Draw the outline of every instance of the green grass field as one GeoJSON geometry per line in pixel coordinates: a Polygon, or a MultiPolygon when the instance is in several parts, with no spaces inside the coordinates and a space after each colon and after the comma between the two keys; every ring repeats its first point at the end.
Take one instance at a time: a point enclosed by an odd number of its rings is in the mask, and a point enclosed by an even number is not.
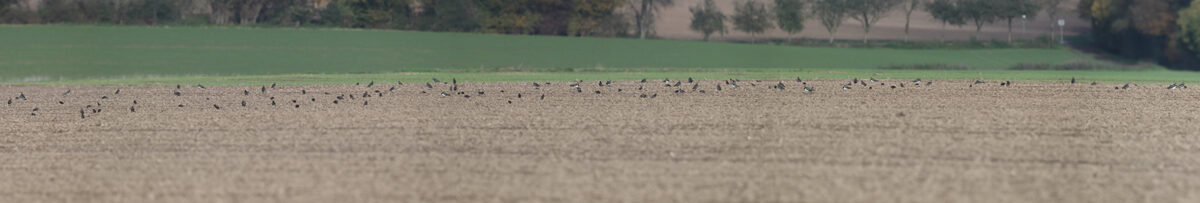
{"type": "Polygon", "coordinates": [[[290,84],[339,83],[406,80],[416,82],[432,77],[457,78],[473,81],[514,81],[615,80],[672,77],[768,79],[801,77],[810,78],[891,78],[1035,80],[1060,80],[1071,77],[1108,82],[1149,82],[1198,81],[1200,74],[1153,69],[1144,71],[1012,71],[1005,68],[1021,63],[1041,63],[1096,62],[1091,57],[1066,49],[900,50],[803,47],[681,41],[498,35],[359,30],[166,27],[54,26],[0,26],[0,83],[15,84],[153,84],[202,83],[219,85],[275,83],[290,84]],[[910,64],[948,64],[969,66],[968,70],[882,70],[878,67],[910,64]]]}

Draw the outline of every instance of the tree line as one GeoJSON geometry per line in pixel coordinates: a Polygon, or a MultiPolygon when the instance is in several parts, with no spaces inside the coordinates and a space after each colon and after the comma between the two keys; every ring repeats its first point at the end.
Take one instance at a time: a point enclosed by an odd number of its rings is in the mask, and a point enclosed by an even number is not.
{"type": "Polygon", "coordinates": [[[1002,23],[1008,25],[1008,41],[1012,42],[1012,34],[1014,19],[1019,23],[1020,17],[1033,18],[1044,9],[1054,18],[1061,12],[1058,7],[1064,0],[772,0],[770,5],[753,0],[745,0],[734,3],[734,12],[730,17],[721,12],[713,0],[706,0],[691,8],[692,16],[691,29],[702,34],[706,40],[713,34],[723,34],[728,31],[724,24],[726,20],[732,21],[733,29],[755,36],[776,27],[792,36],[804,30],[804,23],[811,18],[819,22],[829,34],[829,41],[833,43],[833,37],[844,21],[852,21],[860,23],[864,32],[862,39],[866,43],[873,26],[881,19],[896,11],[901,11],[905,16],[904,39],[908,41],[912,12],[919,10],[927,11],[938,21],[945,25],[957,26],[974,25],[977,36],[985,24],[1002,23]]]}
{"type": "Polygon", "coordinates": [[[1200,69],[1200,63],[1197,59],[1197,54],[1200,49],[1200,5],[1193,5],[1191,0],[1081,0],[1077,6],[1080,16],[1086,18],[1093,27],[1089,37],[1097,49],[1128,58],[1154,61],[1169,67],[1192,69],[1200,69]]]}
{"type": "Polygon", "coordinates": [[[0,0],[0,23],[21,24],[45,24],[56,23],[141,25],[182,24],[238,25],[310,26],[353,28],[495,33],[579,36],[634,36],[645,37],[653,34],[652,28],[656,14],[662,8],[673,4],[672,0],[40,0],[0,0]],[[625,8],[633,12],[617,12],[625,8]]]}

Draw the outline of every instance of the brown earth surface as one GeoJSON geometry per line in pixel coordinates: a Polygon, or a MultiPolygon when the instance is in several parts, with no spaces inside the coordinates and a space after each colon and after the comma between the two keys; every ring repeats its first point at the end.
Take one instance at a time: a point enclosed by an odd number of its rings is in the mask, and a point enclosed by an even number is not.
{"type": "Polygon", "coordinates": [[[581,94],[559,81],[535,90],[529,83],[468,83],[459,85],[471,97],[438,95],[450,85],[406,84],[391,92],[392,84],[282,86],[260,93],[260,86],[184,87],[176,97],[172,86],[0,86],[5,101],[22,93],[27,97],[0,108],[0,202],[690,202],[1200,202],[1200,89],[1168,90],[1161,85],[1136,85],[1128,90],[1114,90],[1115,84],[1024,83],[1002,88],[997,81],[973,86],[967,81],[934,81],[933,85],[889,88],[900,80],[842,91],[842,81],[808,81],[816,92],[804,93],[799,82],[785,81],[785,91],[768,88],[779,81],[743,81],[734,89],[720,81],[702,81],[698,92],[685,81],[680,89],[656,82],[621,81],[608,88],[584,81],[581,94]],[[383,95],[365,98],[362,92],[382,91],[383,95]],[[638,98],[644,92],[657,98],[638,98]],[[335,96],[347,95],[335,105],[335,96]],[[725,91],[713,90],[719,82],[725,91]]]}

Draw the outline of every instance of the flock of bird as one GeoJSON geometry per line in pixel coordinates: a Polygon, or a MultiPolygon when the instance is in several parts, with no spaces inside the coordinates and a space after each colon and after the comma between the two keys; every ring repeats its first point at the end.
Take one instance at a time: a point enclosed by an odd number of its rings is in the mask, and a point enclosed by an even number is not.
{"type": "MultiPolygon", "coordinates": [[[[472,95],[483,96],[487,93],[482,90],[475,90],[474,94],[460,90],[458,79],[453,79],[448,83],[433,77],[430,82],[426,82],[422,87],[418,87],[420,94],[426,94],[435,90],[435,85],[445,90],[438,90],[441,97],[448,97],[457,96],[469,99],[472,95]]],[[[890,89],[905,88],[908,83],[915,87],[935,85],[933,81],[925,81],[918,78],[910,82],[897,82],[891,84],[872,78],[862,80],[855,78],[842,85],[842,91],[849,91],[855,88],[873,89],[877,87],[890,89]]],[[[357,98],[384,97],[384,91],[373,88],[377,85],[372,80],[361,93],[341,94],[334,95],[325,91],[324,95],[330,97],[332,104],[345,104],[357,98]]],[[[662,85],[669,89],[674,89],[671,93],[678,94],[691,92],[706,93],[708,89],[703,88],[699,82],[690,77],[685,81],[675,81],[668,78],[662,80],[662,85]],[[685,83],[690,84],[690,88],[686,88],[685,83]]],[[[727,79],[710,86],[716,91],[722,91],[729,89],[745,88],[747,83],[750,87],[756,87],[763,81],[746,82],[736,79],[727,79]]],[[[103,101],[109,99],[109,95],[103,95],[93,104],[89,102],[78,110],[80,119],[86,119],[90,114],[98,114],[103,112],[103,101]]],[[[659,97],[658,93],[645,91],[649,82],[644,77],[636,89],[639,98],[653,99],[659,97]]],[[[280,103],[267,89],[275,90],[278,86],[274,83],[269,86],[261,86],[257,96],[269,97],[269,105],[276,106],[280,103]]],[[[597,81],[597,89],[591,93],[604,95],[604,91],[612,91],[613,81],[597,81]]],[[[799,84],[800,90],[805,93],[811,93],[817,90],[800,78],[796,78],[794,84],[799,84]]],[[[584,81],[573,81],[567,85],[576,93],[583,93],[584,81]]],[[[28,97],[22,92],[18,96],[8,99],[7,106],[13,106],[15,102],[28,101],[28,97]]],[[[791,87],[784,81],[780,81],[767,87],[774,90],[783,91],[791,87]]],[[[536,90],[550,87],[553,83],[547,82],[535,82],[530,85],[536,90]]],[[[183,96],[185,91],[183,85],[176,85],[172,94],[175,98],[183,96]]],[[[406,84],[398,80],[395,84],[386,90],[389,94],[398,90],[406,84]]],[[[1168,90],[1187,89],[1186,83],[1177,83],[1167,86],[1168,90]]],[[[128,110],[136,114],[139,103],[138,100],[133,100],[128,110]]],[[[302,104],[298,99],[291,99],[289,104],[295,108],[301,108],[302,104]]],[[[977,80],[968,84],[968,88],[987,84],[987,82],[977,80]]],[[[1015,84],[1010,81],[1001,81],[998,86],[1005,87],[1010,87],[1015,84]]],[[[1131,84],[1127,83],[1122,86],[1113,87],[1118,90],[1131,88],[1131,84]]],[[[30,115],[36,116],[42,108],[34,107],[30,115]]],[[[244,96],[250,96],[252,92],[246,89],[239,92],[244,96]]],[[[318,102],[317,96],[309,96],[308,101],[313,103],[318,102]]],[[[240,100],[240,107],[246,107],[251,105],[245,100],[240,100]]],[[[216,110],[221,110],[223,106],[213,103],[212,108],[216,110]]],[[[66,97],[72,94],[72,90],[66,90],[62,95],[66,97]]],[[[514,95],[518,99],[526,98],[521,92],[514,95]]],[[[301,88],[300,95],[308,95],[309,91],[301,88]]],[[[543,91],[537,98],[543,101],[546,95],[543,91]]],[[[362,106],[370,105],[369,100],[362,99],[362,106]]],[[[194,88],[203,89],[209,89],[201,84],[197,84],[194,88]]],[[[112,95],[121,95],[121,89],[116,89],[112,95]]],[[[1078,81],[1073,77],[1069,83],[1075,85],[1078,81]]],[[[626,92],[621,88],[616,88],[615,92],[626,92]]],[[[65,105],[64,101],[59,100],[58,105],[65,105]]],[[[498,90],[501,95],[506,94],[504,90],[498,90]]],[[[177,107],[184,108],[185,104],[178,104],[177,107]]],[[[1091,82],[1092,87],[1099,84],[1095,82],[1091,82]]],[[[512,104],[512,99],[506,102],[512,104]]],[[[361,82],[354,85],[361,86],[361,82]]]]}

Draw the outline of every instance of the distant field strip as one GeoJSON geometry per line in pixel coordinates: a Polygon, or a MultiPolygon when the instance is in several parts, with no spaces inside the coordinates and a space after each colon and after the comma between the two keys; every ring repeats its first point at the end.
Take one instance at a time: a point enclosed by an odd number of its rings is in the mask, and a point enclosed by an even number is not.
{"type": "Polygon", "coordinates": [[[824,48],[655,40],[497,35],[360,30],[156,27],[74,26],[56,25],[52,26],[0,26],[0,81],[7,83],[93,79],[149,78],[187,76],[228,76],[251,75],[432,72],[677,72],[706,71],[710,72],[809,71],[865,69],[908,64],[951,64],[968,66],[973,70],[999,70],[1021,63],[1060,63],[1092,60],[1066,49],[917,50],[824,48]]]}

